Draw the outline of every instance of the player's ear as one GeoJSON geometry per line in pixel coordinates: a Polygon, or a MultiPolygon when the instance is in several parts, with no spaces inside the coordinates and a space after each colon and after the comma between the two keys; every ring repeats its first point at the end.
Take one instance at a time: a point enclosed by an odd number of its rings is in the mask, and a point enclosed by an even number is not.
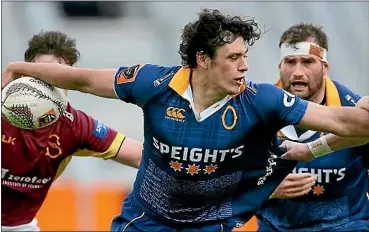
{"type": "Polygon", "coordinates": [[[329,69],[329,63],[327,62],[323,62],[323,73],[324,75],[328,75],[329,69]]]}
{"type": "Polygon", "coordinates": [[[196,53],[196,55],[197,65],[201,67],[206,69],[207,67],[208,69],[208,66],[211,60],[208,55],[207,55],[202,51],[200,51],[196,53]]]}

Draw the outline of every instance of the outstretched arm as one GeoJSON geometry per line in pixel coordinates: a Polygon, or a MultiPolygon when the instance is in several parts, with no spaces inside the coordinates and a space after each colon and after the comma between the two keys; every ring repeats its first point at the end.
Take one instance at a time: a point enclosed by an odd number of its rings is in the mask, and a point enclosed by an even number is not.
{"type": "Polygon", "coordinates": [[[13,62],[8,65],[2,76],[2,88],[11,81],[22,76],[29,76],[37,78],[59,88],[75,90],[82,92],[89,93],[99,96],[109,98],[117,98],[117,97],[114,91],[114,79],[117,69],[86,69],[68,66],[60,64],[50,63],[41,63],[19,62],[13,62]]]}
{"type": "Polygon", "coordinates": [[[301,161],[311,161],[312,159],[320,157],[341,149],[359,146],[369,143],[369,139],[361,139],[355,138],[339,137],[333,134],[329,134],[320,138],[308,143],[299,143],[285,140],[280,146],[286,149],[286,153],[282,157],[282,158],[301,161]]]}
{"type": "Polygon", "coordinates": [[[369,96],[365,96],[358,102],[357,107],[327,107],[323,106],[313,103],[309,102],[306,112],[300,123],[301,126],[311,129],[319,131],[323,131],[330,132],[339,136],[346,137],[354,137],[369,138],[369,96]]]}
{"type": "Polygon", "coordinates": [[[327,144],[333,152],[334,151],[341,150],[341,149],[359,146],[369,143],[369,139],[352,138],[344,137],[339,137],[335,135],[331,134],[329,134],[322,137],[323,138],[326,140],[327,144]]]}

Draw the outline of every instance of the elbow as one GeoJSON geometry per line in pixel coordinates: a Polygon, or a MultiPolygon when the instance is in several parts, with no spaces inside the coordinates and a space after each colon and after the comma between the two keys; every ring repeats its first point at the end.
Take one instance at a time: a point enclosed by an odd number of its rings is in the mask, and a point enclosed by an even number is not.
{"type": "Polygon", "coordinates": [[[141,164],[142,158],[142,156],[141,156],[137,158],[133,165],[133,167],[139,169],[141,164]]]}
{"type": "Polygon", "coordinates": [[[139,162],[135,163],[134,168],[139,169],[140,168],[141,160],[139,162]]]}

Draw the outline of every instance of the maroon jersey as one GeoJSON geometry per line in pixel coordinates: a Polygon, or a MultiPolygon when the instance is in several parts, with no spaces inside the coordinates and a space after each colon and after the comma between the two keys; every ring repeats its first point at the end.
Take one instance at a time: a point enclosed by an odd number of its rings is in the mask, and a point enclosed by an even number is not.
{"type": "Polygon", "coordinates": [[[1,121],[2,127],[2,141],[1,145],[2,157],[2,226],[15,226],[25,224],[31,222],[45,199],[48,191],[52,183],[63,171],[73,155],[84,156],[94,156],[106,159],[115,157],[125,137],[121,134],[106,126],[98,120],[95,120],[84,113],[73,108],[69,104],[64,115],[60,117],[58,121],[48,127],[37,130],[25,130],[14,127],[10,124],[2,117],[1,121]]]}

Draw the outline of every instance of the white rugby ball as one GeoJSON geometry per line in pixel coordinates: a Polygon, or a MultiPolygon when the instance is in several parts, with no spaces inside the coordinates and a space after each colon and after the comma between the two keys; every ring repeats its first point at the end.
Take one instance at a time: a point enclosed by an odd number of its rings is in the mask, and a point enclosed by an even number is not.
{"type": "Polygon", "coordinates": [[[67,97],[63,90],[50,85],[38,79],[30,77],[21,77],[9,83],[2,91],[2,102],[1,104],[3,117],[13,125],[19,128],[33,130],[49,126],[50,125],[57,121],[64,112],[67,106],[67,97]]]}

